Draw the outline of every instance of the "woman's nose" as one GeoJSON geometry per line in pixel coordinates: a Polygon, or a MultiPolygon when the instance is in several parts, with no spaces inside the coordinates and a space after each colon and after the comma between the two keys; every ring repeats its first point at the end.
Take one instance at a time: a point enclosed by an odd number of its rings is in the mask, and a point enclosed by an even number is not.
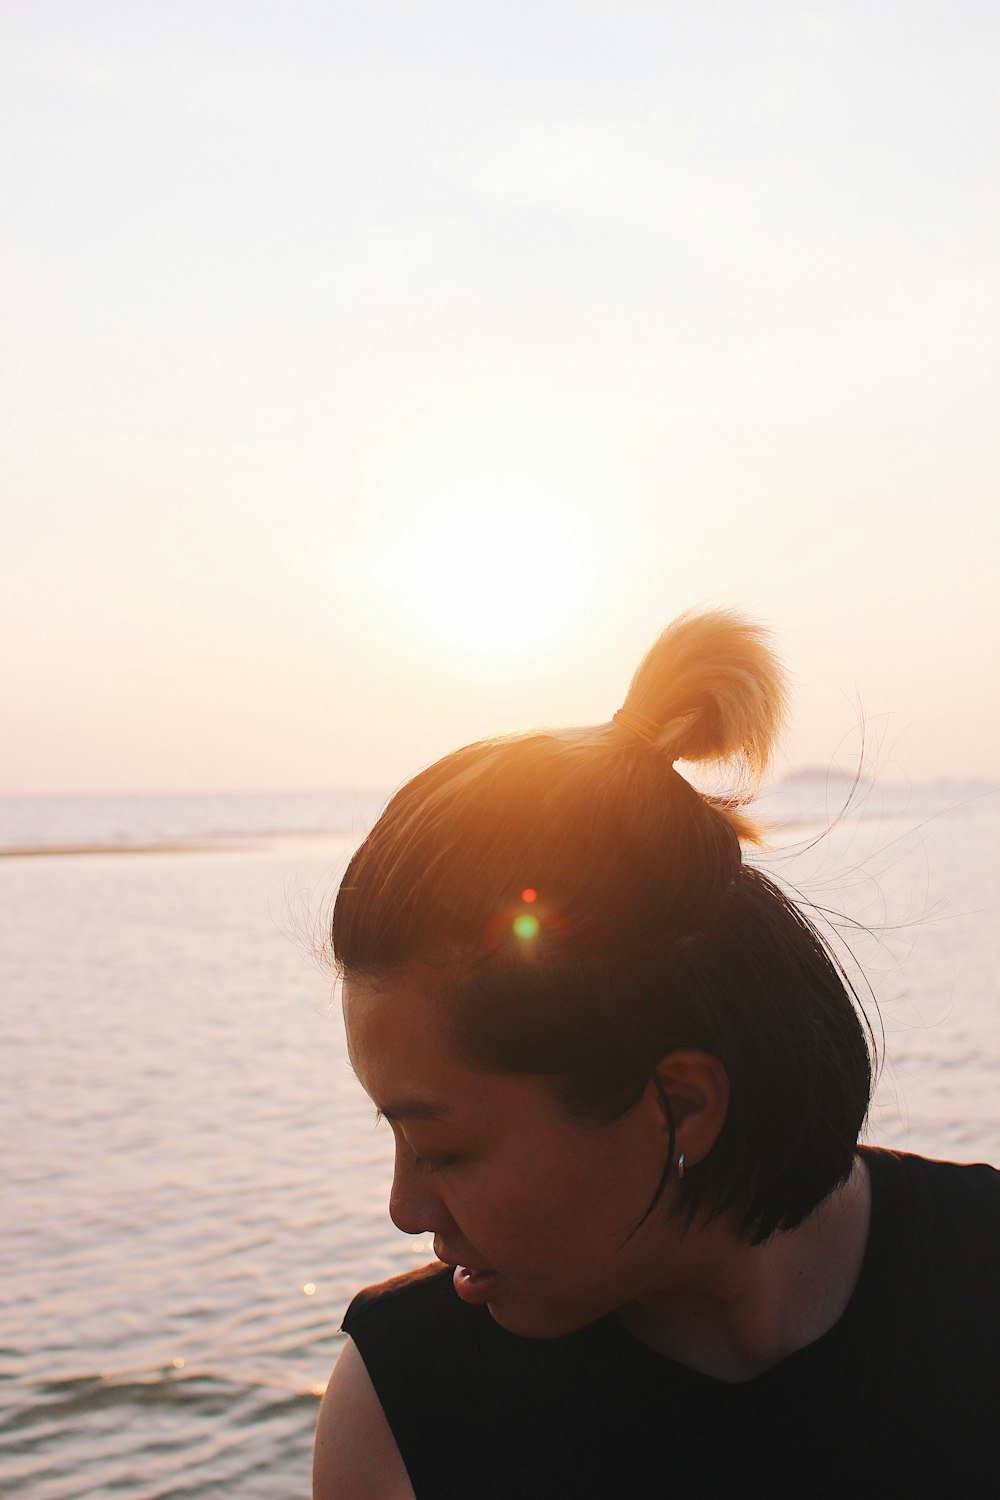
{"type": "Polygon", "coordinates": [[[389,1202],[389,1213],[392,1221],[403,1233],[414,1234],[430,1231],[438,1235],[451,1225],[450,1215],[433,1189],[431,1182],[415,1168],[411,1152],[404,1146],[397,1149],[392,1187],[389,1202]]]}

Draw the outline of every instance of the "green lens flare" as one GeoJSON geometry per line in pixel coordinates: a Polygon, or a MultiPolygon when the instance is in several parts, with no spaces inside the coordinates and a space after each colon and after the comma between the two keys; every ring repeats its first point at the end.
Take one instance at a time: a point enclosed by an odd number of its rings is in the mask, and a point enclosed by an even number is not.
{"type": "Polygon", "coordinates": [[[534,937],[538,934],[540,927],[539,919],[531,914],[520,914],[513,920],[513,931],[520,939],[529,939],[534,937]]]}

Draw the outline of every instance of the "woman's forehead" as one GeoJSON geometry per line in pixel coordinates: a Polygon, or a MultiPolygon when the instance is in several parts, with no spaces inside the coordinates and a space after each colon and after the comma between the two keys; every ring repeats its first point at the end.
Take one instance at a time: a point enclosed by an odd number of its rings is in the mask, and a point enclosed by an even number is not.
{"type": "Polygon", "coordinates": [[[470,1088],[476,1076],[458,1057],[444,1035],[441,1016],[416,977],[407,973],[377,980],[361,977],[344,980],[343,1009],[350,1062],[365,1089],[388,1118],[398,1117],[405,1112],[411,1118],[429,1118],[433,1109],[439,1112],[449,1097],[467,1081],[470,1088]]]}
{"type": "Polygon", "coordinates": [[[365,1091],[387,1119],[394,1122],[443,1121],[461,1116],[467,1119],[510,1109],[533,1112],[539,1108],[543,1091],[536,1081],[517,1074],[497,1073],[471,1067],[456,1053],[445,1032],[440,1006],[429,996],[423,977],[407,973],[386,979],[344,979],[343,1007],[350,1062],[365,1091]]]}

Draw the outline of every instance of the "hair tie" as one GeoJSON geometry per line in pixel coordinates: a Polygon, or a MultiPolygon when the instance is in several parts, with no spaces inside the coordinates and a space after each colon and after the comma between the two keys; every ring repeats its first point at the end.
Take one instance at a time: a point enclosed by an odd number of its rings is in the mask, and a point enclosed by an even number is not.
{"type": "Polygon", "coordinates": [[[646,715],[622,707],[614,713],[612,721],[618,723],[645,742],[651,744],[659,737],[662,727],[646,715]]]}

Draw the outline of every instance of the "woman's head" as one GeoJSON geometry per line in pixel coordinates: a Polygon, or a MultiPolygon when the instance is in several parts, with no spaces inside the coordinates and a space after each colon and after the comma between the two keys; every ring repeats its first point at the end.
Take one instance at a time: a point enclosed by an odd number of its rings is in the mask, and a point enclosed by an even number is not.
{"type": "Polygon", "coordinates": [[[720,1060],[730,1081],[729,1110],[710,1150],[690,1166],[676,1199],[687,1212],[730,1213],[741,1232],[756,1240],[800,1222],[848,1173],[870,1096],[870,1060],[865,1034],[837,967],[807,919],[762,873],[744,863],[741,844],[756,837],[738,798],[725,802],[700,795],[674,767],[675,759],[738,764],[746,791],[764,768],[785,707],[780,673],[760,629],[726,613],[683,617],[662,635],[638,667],[619,717],[595,728],[528,735],[468,745],[418,775],[398,792],[347,868],[332,922],[335,958],[347,977],[381,980],[421,967],[456,1055],[486,1072],[541,1076],[568,1113],[608,1122],[625,1117],[654,1080],[674,1121],[662,1064],[669,1055],[694,1048],[720,1060]]]}
{"type": "MultiPolygon", "coordinates": [[[[462,1299],[487,1304],[493,1317],[511,1332],[542,1338],[568,1333],[642,1297],[700,1284],[732,1240],[722,1219],[695,1236],[665,1212],[639,1219],[662,1172],[667,1118],[652,1084],[630,1109],[607,1121],[568,1111],[543,1077],[471,1067],[461,1058],[445,1032],[434,970],[417,964],[381,979],[349,978],[344,983],[344,1011],[352,1065],[393,1132],[397,1146],[389,1215],[403,1232],[433,1235],[437,1258],[461,1269],[454,1280],[462,1299]]],[[[706,1053],[673,1052],[662,1070],[678,1117],[678,1138],[693,1159],[709,1148],[724,1117],[729,1085],[720,1064],[706,1053]]]]}

